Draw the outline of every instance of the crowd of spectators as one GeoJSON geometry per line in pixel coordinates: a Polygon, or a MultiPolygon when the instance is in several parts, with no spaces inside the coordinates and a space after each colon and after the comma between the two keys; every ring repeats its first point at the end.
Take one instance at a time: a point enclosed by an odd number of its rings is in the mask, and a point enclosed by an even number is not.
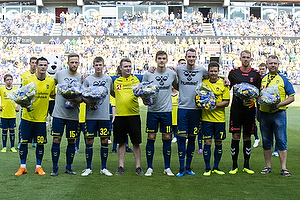
{"type": "Polygon", "coordinates": [[[55,17],[55,16],[52,12],[46,13],[37,13],[29,11],[25,11],[22,13],[17,13],[14,18],[15,19],[10,19],[0,20],[0,35],[5,36],[45,36],[50,35],[53,25],[55,17]]]}
{"type": "MultiPolygon", "coordinates": [[[[281,14],[277,16],[273,14],[266,19],[262,20],[251,15],[249,19],[245,20],[241,19],[225,19],[222,14],[209,12],[209,16],[204,16],[200,11],[189,14],[185,11],[182,13],[150,13],[141,12],[129,14],[125,11],[122,18],[118,19],[103,19],[100,12],[95,12],[89,17],[85,17],[81,14],[76,13],[60,13],[61,36],[125,36],[129,35],[140,36],[204,36],[203,23],[213,21],[213,27],[216,36],[260,36],[291,37],[300,36],[300,22],[290,13],[281,14]]],[[[15,19],[6,19],[0,21],[0,35],[5,36],[45,36],[50,35],[55,20],[55,16],[52,12],[46,13],[36,13],[31,11],[15,14],[15,19]]]]}
{"type": "Polygon", "coordinates": [[[284,13],[276,17],[275,15],[269,15],[267,20],[262,20],[251,15],[249,19],[245,20],[239,19],[229,19],[221,18],[220,15],[214,15],[213,26],[216,36],[261,36],[284,37],[300,37],[300,23],[298,19],[295,19],[291,13],[284,13]]]}
{"type": "Polygon", "coordinates": [[[121,35],[156,36],[163,36],[176,35],[180,36],[199,35],[203,35],[203,30],[202,26],[203,22],[203,17],[201,12],[196,13],[194,12],[190,15],[179,19],[177,15],[177,17],[172,13],[169,15],[165,13],[150,13],[146,14],[145,12],[141,13],[140,12],[131,14],[124,13],[122,19],[102,19],[100,12],[94,12],[93,17],[85,18],[81,15],[77,16],[73,14],[66,13],[64,19],[65,19],[62,23],[61,21],[62,33],[63,36],[90,36],[113,35],[117,36],[121,35]]]}
{"type": "MultiPolygon", "coordinates": [[[[199,36],[203,35],[203,31],[202,27],[203,21],[203,16],[201,12],[196,13],[194,12],[189,16],[185,11],[182,15],[178,14],[176,16],[172,13],[169,15],[165,13],[157,14],[159,13],[137,13],[129,14],[121,19],[102,19],[100,12],[94,12],[92,16],[87,18],[76,12],[70,14],[62,12],[60,16],[61,36],[87,36],[126,35],[153,36],[157,35],[161,36],[176,35],[180,36],[199,35],[199,36]]],[[[46,13],[36,13],[32,11],[25,11],[22,13],[17,13],[12,19],[8,18],[4,20],[0,20],[0,35],[5,36],[47,36],[51,33],[55,20],[55,16],[52,12],[46,13]]]]}
{"type": "Polygon", "coordinates": [[[290,79],[293,84],[300,84],[300,40],[290,41],[286,41],[280,38],[276,38],[267,40],[260,38],[253,39],[249,38],[224,38],[220,37],[216,38],[190,38],[180,40],[177,38],[173,41],[163,41],[159,40],[155,37],[145,37],[138,42],[126,37],[113,38],[107,37],[90,37],[78,37],[71,40],[67,39],[58,44],[36,44],[33,42],[30,44],[21,44],[18,40],[10,41],[5,37],[0,38],[0,52],[2,76],[7,73],[11,73],[14,77],[16,83],[20,82],[20,76],[24,71],[28,70],[28,61],[31,56],[45,55],[55,53],[60,55],[63,68],[67,68],[66,55],[71,52],[79,53],[81,62],[79,71],[82,73],[92,73],[93,68],[92,63],[93,58],[100,55],[104,58],[106,66],[107,74],[114,74],[121,58],[126,56],[132,59],[134,68],[133,73],[143,74],[147,70],[149,66],[155,66],[154,54],[159,50],[163,50],[167,52],[169,56],[168,66],[176,66],[177,62],[180,58],[184,58],[186,50],[191,47],[195,48],[198,54],[197,65],[202,65],[206,67],[210,60],[209,55],[205,53],[205,45],[210,44],[220,44],[220,61],[221,66],[220,74],[227,75],[230,70],[241,65],[239,59],[239,55],[242,50],[247,49],[251,51],[253,55],[252,66],[256,69],[260,63],[265,62],[267,56],[271,54],[277,54],[281,62],[280,67],[280,71],[284,73],[290,79]]]}

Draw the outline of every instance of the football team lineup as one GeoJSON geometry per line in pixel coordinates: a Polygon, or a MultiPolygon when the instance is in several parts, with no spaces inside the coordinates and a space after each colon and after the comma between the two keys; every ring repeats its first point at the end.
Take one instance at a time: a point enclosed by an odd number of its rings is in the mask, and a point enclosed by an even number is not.
{"type": "MultiPolygon", "coordinates": [[[[195,146],[196,136],[200,134],[199,153],[203,154],[205,165],[204,176],[210,176],[213,172],[222,176],[226,173],[218,168],[223,152],[222,141],[226,138],[225,107],[229,106],[230,98],[230,89],[233,88],[233,98],[230,109],[229,130],[232,134],[231,148],[232,162],[232,168],[228,174],[237,174],[238,167],[239,142],[243,137],[243,146],[244,162],[243,171],[248,174],[256,173],[250,168],[251,142],[251,135],[255,134],[255,142],[253,146],[257,147],[260,141],[255,120],[260,120],[263,147],[266,166],[260,173],[265,174],[272,172],[271,163],[271,155],[277,153],[280,159],[281,167],[280,174],[284,176],[292,176],[286,168],[287,145],[286,122],[286,106],[294,101],[295,92],[292,85],[285,76],[278,72],[279,62],[278,57],[272,55],[267,58],[266,66],[269,72],[262,76],[263,72],[251,68],[251,51],[245,50],[240,53],[241,67],[233,69],[226,78],[219,78],[219,64],[215,61],[210,62],[207,69],[196,65],[197,54],[195,49],[191,48],[186,51],[185,59],[174,68],[167,68],[168,54],[164,51],[158,51],[155,56],[156,68],[152,68],[143,75],[132,75],[132,61],[128,58],[121,59],[117,75],[109,76],[104,73],[105,63],[103,57],[96,57],[93,61],[94,73],[84,78],[77,70],[80,62],[78,54],[72,53],[68,56],[68,69],[59,71],[50,77],[47,73],[47,57],[30,58],[31,68],[27,76],[22,78],[22,87],[9,92],[2,107],[10,106],[9,115],[14,116],[12,120],[6,116],[1,117],[3,129],[3,147],[2,152],[6,152],[7,128],[10,132],[11,151],[17,152],[14,146],[14,128],[19,105],[23,107],[20,128],[19,152],[21,164],[15,175],[19,176],[27,173],[26,163],[28,151],[28,144],[31,140],[36,146],[36,173],[40,175],[46,175],[41,165],[44,153],[44,146],[47,142],[46,122],[48,113],[50,114],[51,133],[53,140],[51,149],[53,169],[50,176],[58,176],[58,162],[60,155],[60,144],[65,131],[67,141],[65,174],[76,174],[71,167],[74,159],[76,148],[76,138],[83,132],[85,139],[87,167],[81,175],[86,176],[92,174],[93,143],[95,137],[100,137],[101,143],[101,173],[110,176],[114,175],[106,168],[108,154],[108,144],[113,132],[114,142],[119,145],[118,149],[119,165],[115,175],[124,174],[124,162],[128,134],[132,144],[136,167],[135,173],[139,175],[152,176],[153,172],[153,162],[156,136],[158,132],[162,132],[163,154],[165,166],[164,173],[169,176],[175,176],[170,168],[171,154],[172,132],[175,136],[179,161],[179,172],[175,175],[179,177],[186,175],[195,175],[191,168],[195,146]],[[146,122],[146,133],[148,133],[146,148],[147,171],[144,173],[141,167],[141,148],[142,136],[138,97],[148,106],[146,122]],[[214,156],[214,166],[210,166],[212,139],[215,143],[214,156]],[[266,123],[271,119],[280,126],[275,129],[266,123]],[[48,109],[48,102],[50,97],[55,97],[55,104],[48,109]],[[273,132],[277,142],[273,153],[273,132]],[[86,104],[78,109],[81,102],[86,104]],[[44,98],[39,98],[42,93],[44,98]]],[[[8,91],[12,89],[12,75],[7,75],[4,80],[6,85],[1,88],[8,91]]],[[[8,112],[6,108],[2,113],[8,112]]]]}

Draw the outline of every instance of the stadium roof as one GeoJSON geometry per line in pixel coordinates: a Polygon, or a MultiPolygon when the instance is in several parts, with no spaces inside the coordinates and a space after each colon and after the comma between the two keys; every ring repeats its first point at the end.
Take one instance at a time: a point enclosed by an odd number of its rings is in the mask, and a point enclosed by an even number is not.
{"type": "MultiPolygon", "coordinates": [[[[59,0],[61,1],[53,0],[41,0],[39,1],[41,1],[46,4],[57,4],[64,3],[77,4],[77,0],[59,0]]],[[[10,1],[4,0],[0,0],[0,2],[12,4],[15,2],[20,2],[29,3],[32,5],[36,5],[36,4],[39,0],[17,0],[10,1]]],[[[201,0],[189,0],[190,4],[194,4],[201,3],[199,4],[208,3],[207,1],[201,0]]],[[[147,4],[149,2],[157,1],[158,2],[172,2],[170,1],[153,0],[151,1],[135,1],[138,2],[144,2],[144,4],[147,4]]],[[[104,2],[106,1],[88,0],[82,0],[83,2],[87,1],[94,2],[104,2]]],[[[210,0],[209,2],[222,2],[225,0],[210,0]]],[[[183,0],[176,0],[176,2],[183,2],[183,0]]],[[[120,1],[125,1],[130,2],[129,0],[117,0],[120,1]]],[[[233,0],[236,1],[246,1],[244,0],[233,0]]],[[[250,1],[255,1],[253,0],[247,0],[250,1]]],[[[115,1],[110,1],[113,2],[115,1]]],[[[132,2],[134,2],[133,0],[132,2]]]]}
{"type": "MultiPolygon", "coordinates": [[[[16,0],[10,1],[4,0],[0,0],[0,3],[4,3],[7,5],[13,5],[18,4],[22,2],[24,6],[25,5],[37,5],[41,6],[45,4],[50,5],[48,4],[62,5],[60,4],[78,5],[78,2],[82,2],[82,4],[85,2],[93,2],[97,3],[104,2],[116,2],[114,1],[107,1],[87,0],[37,0],[16,0]]],[[[277,0],[229,0],[229,2],[299,2],[300,0],[283,0],[285,1],[277,0]]],[[[191,5],[216,3],[225,3],[223,2],[227,0],[212,0],[208,1],[202,0],[188,0],[189,4],[191,5]]],[[[182,2],[182,4],[184,0],[180,0],[170,1],[166,0],[166,1],[159,0],[145,1],[139,1],[135,0],[131,1],[127,0],[119,0],[117,1],[130,2],[141,2],[140,5],[146,5],[150,3],[148,2],[168,2],[169,5],[173,2],[182,2]]]]}
{"type": "MultiPolygon", "coordinates": [[[[83,4],[85,2],[93,2],[97,3],[108,2],[115,2],[115,1],[106,1],[86,0],[58,0],[60,1],[54,0],[16,0],[10,1],[4,0],[0,0],[0,2],[5,3],[7,4],[5,5],[13,5],[18,4],[22,2],[24,6],[25,5],[37,5],[41,6],[47,4],[47,5],[52,4],[58,5],[58,6],[62,4],[77,5],[79,1],[80,2],[83,4]]],[[[143,5],[149,5],[150,2],[167,2],[167,6],[168,4],[171,5],[173,1],[174,2],[183,3],[183,0],[167,1],[169,0],[163,1],[159,0],[145,1],[137,1],[121,0],[116,1],[118,2],[118,1],[129,2],[141,2],[138,4],[143,5]]],[[[198,4],[209,3],[213,2],[214,3],[218,2],[219,3],[223,3],[224,0],[210,0],[209,2],[202,0],[189,0],[189,4],[198,4]]]]}

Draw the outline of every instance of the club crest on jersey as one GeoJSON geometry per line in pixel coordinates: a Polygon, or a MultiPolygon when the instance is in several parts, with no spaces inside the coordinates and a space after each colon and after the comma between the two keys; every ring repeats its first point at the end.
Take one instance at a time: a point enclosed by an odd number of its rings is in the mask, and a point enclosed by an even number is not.
{"type": "Polygon", "coordinates": [[[106,81],[94,81],[93,84],[93,86],[102,86],[106,84],[106,81]]]}
{"type": "Polygon", "coordinates": [[[121,90],[121,85],[117,85],[117,90],[121,90]]]}
{"type": "Polygon", "coordinates": [[[192,76],[193,78],[196,74],[196,72],[192,71],[184,71],[184,75],[186,76],[188,81],[191,81],[192,80],[192,76]]]}
{"type": "Polygon", "coordinates": [[[252,84],[253,80],[253,77],[250,77],[250,81],[252,84]]]}
{"type": "Polygon", "coordinates": [[[46,85],[46,88],[49,89],[49,85],[46,85]]]}
{"type": "Polygon", "coordinates": [[[165,76],[157,76],[156,75],[155,80],[159,82],[159,86],[160,84],[161,86],[165,84],[163,83],[168,80],[168,75],[163,75],[165,76]]]}

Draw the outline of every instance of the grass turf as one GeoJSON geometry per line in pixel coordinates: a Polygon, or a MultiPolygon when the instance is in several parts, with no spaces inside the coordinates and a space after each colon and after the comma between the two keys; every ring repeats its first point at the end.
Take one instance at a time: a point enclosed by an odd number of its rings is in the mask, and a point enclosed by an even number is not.
{"type": "MultiPolygon", "coordinates": [[[[227,133],[227,138],[223,143],[223,155],[220,164],[220,169],[227,173],[223,176],[212,174],[209,178],[202,175],[205,167],[202,155],[197,154],[198,146],[196,148],[192,164],[192,168],[196,175],[192,176],[187,175],[181,178],[173,177],[169,177],[163,174],[163,162],[161,137],[159,133],[155,144],[154,167],[154,173],[152,177],[138,176],[135,173],[135,167],[134,158],[132,153],[127,153],[125,159],[125,171],[124,175],[108,177],[99,173],[100,169],[100,139],[96,138],[94,146],[93,169],[93,173],[87,177],[80,177],[81,171],[86,168],[86,165],[83,140],[81,140],[80,147],[80,153],[75,156],[74,163],[71,168],[78,173],[75,175],[64,174],[65,162],[66,139],[64,138],[61,144],[61,154],[59,162],[59,176],[55,177],[49,176],[52,170],[51,151],[52,137],[48,136],[48,143],[45,147],[45,153],[42,165],[46,173],[46,176],[40,176],[34,173],[35,165],[35,149],[29,146],[29,150],[27,162],[28,173],[16,178],[14,174],[20,166],[19,154],[8,151],[7,153],[0,153],[0,189],[1,199],[121,199],[198,199],[202,198],[211,199],[299,199],[300,174],[299,161],[299,135],[298,137],[300,104],[299,98],[297,95],[296,100],[289,108],[287,113],[288,119],[288,159],[287,166],[293,177],[284,177],[279,175],[280,169],[279,157],[272,157],[272,163],[273,173],[261,176],[260,172],[265,165],[262,151],[261,142],[257,148],[252,148],[250,167],[256,172],[253,176],[242,172],[243,160],[243,155],[240,151],[239,158],[239,172],[235,175],[229,175],[228,172],[231,168],[230,142],[231,134],[227,133]]],[[[146,107],[141,106],[142,129],[143,133],[142,154],[142,161],[141,163],[144,173],[147,169],[145,150],[146,141],[145,124],[145,119],[146,107]]],[[[172,153],[171,168],[174,174],[178,172],[179,167],[176,144],[172,144],[172,153]]],[[[107,168],[113,173],[117,170],[118,164],[118,155],[109,153],[107,168]]],[[[109,152],[111,151],[112,145],[109,145],[109,152]]],[[[227,120],[229,115],[227,107],[227,120]]],[[[212,155],[211,163],[214,161],[212,155]]]]}

